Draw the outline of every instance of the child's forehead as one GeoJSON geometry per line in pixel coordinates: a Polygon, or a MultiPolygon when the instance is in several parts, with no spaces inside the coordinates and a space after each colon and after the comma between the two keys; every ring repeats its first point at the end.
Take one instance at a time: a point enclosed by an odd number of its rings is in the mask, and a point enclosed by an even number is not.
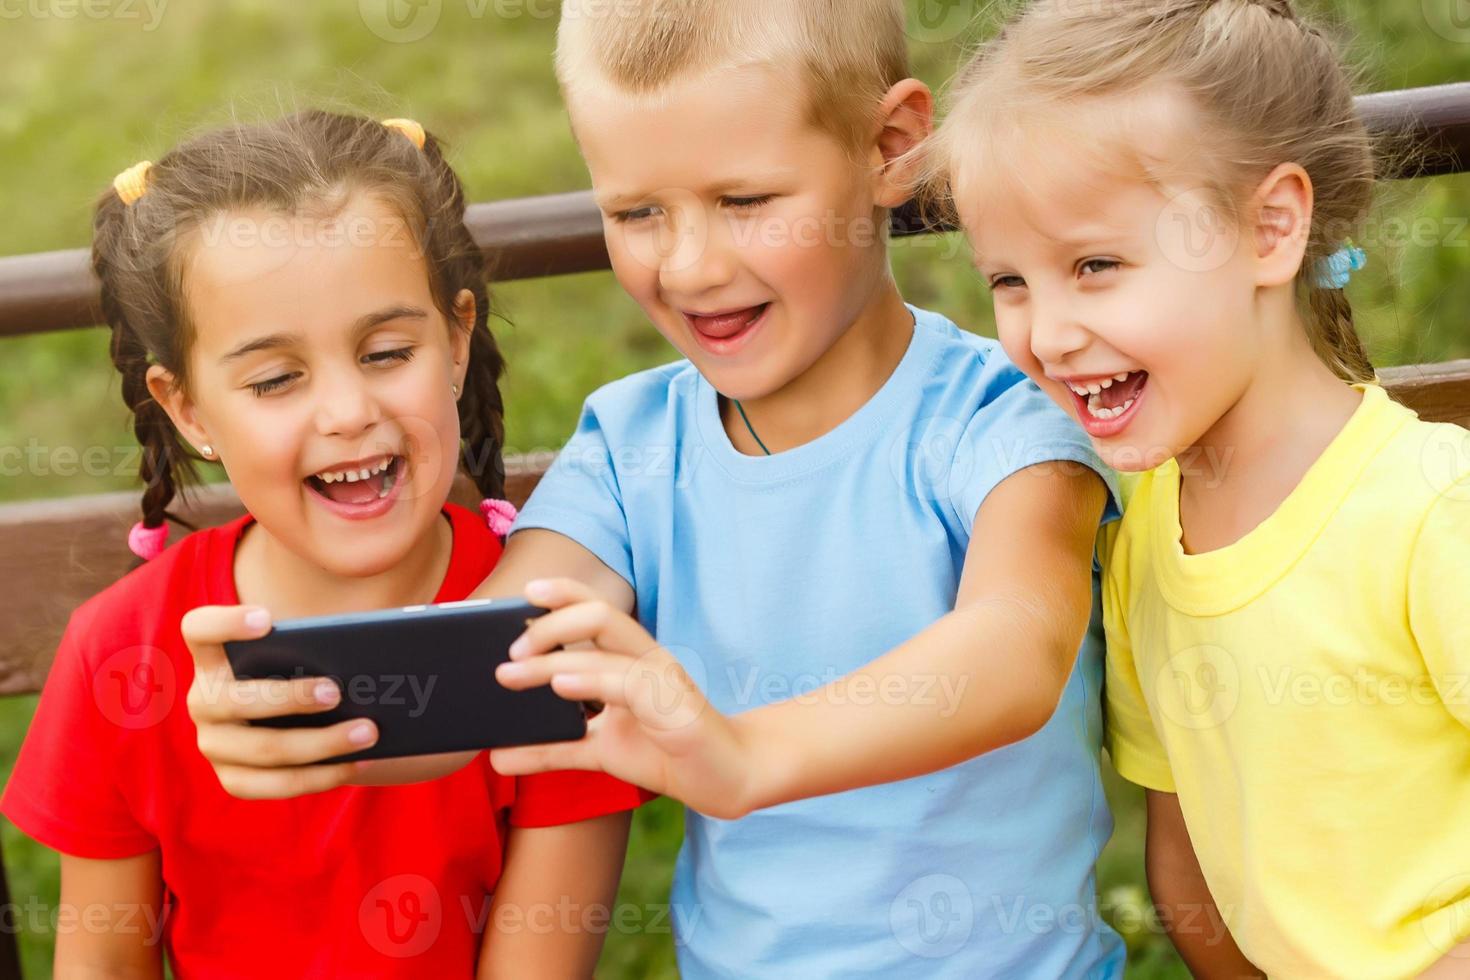
{"type": "Polygon", "coordinates": [[[994,242],[1004,229],[1019,224],[1045,238],[1064,243],[1083,238],[1096,238],[1108,230],[1127,231],[1161,210],[1173,190],[1188,186],[1197,179],[1176,128],[1160,125],[1159,104],[1136,111],[1118,111],[1100,100],[1097,104],[1055,108],[1039,113],[990,118],[971,132],[946,133],[956,207],[974,242],[994,242]]]}
{"type": "Polygon", "coordinates": [[[413,235],[393,206],[372,195],[358,194],[331,216],[254,208],[221,213],[192,230],[181,242],[180,279],[191,319],[204,349],[231,344],[237,334],[297,328],[309,333],[332,323],[349,323],[366,311],[393,306],[433,307],[427,266],[413,235]]]}
{"type": "Polygon", "coordinates": [[[813,155],[836,158],[842,151],[835,138],[811,122],[800,90],[788,73],[765,63],[689,73],[650,93],[634,93],[606,84],[568,93],[568,105],[576,137],[592,173],[600,197],[635,195],[672,187],[682,188],[785,178],[814,163],[813,155]]]}

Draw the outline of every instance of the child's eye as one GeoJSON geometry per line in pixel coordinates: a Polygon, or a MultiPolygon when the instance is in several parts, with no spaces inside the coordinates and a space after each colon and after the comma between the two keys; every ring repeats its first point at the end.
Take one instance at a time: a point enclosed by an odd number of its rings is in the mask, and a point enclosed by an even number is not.
{"type": "Polygon", "coordinates": [[[1116,269],[1121,266],[1121,261],[1110,259],[1095,258],[1086,260],[1079,265],[1078,270],[1084,275],[1095,274],[1116,269]]]}
{"type": "Polygon", "coordinates": [[[415,348],[411,347],[397,349],[378,352],[366,355],[362,361],[373,364],[381,364],[393,362],[406,362],[411,360],[415,353],[415,348]]]}
{"type": "Polygon", "coordinates": [[[297,378],[300,374],[290,373],[248,385],[256,397],[263,397],[283,388],[297,378]]]}
{"type": "Polygon", "coordinates": [[[1010,288],[1021,288],[1025,286],[1025,282],[1022,277],[1014,275],[1002,275],[992,278],[989,282],[989,286],[993,291],[1010,288]]]}
{"type": "Polygon", "coordinates": [[[737,197],[727,197],[723,199],[727,206],[735,210],[754,210],[768,203],[775,198],[773,194],[755,196],[737,197]]]}
{"type": "Polygon", "coordinates": [[[647,220],[657,215],[660,211],[655,205],[641,208],[632,209],[614,214],[613,219],[620,223],[634,223],[647,220]]]}

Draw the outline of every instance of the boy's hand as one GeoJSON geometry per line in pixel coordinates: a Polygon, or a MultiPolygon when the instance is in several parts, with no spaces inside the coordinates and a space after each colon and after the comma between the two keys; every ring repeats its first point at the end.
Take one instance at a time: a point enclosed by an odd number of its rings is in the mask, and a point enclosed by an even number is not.
{"type": "Polygon", "coordinates": [[[529,602],[554,611],[535,621],[511,649],[512,661],[497,668],[497,680],[515,691],[549,684],[557,694],[569,700],[600,702],[606,708],[589,722],[587,737],[577,742],[492,750],[491,763],[501,774],[518,775],[569,769],[603,771],[627,782],[676,798],[701,813],[732,820],[751,810],[752,782],[761,765],[741,738],[738,723],[714,710],[680,663],[631,617],[601,600],[594,591],[574,580],[556,579],[528,583],[525,594],[529,602]]]}
{"type": "Polygon", "coordinates": [[[377,741],[377,729],[370,721],[350,720],[327,728],[287,730],[250,726],[253,719],[325,712],[336,706],[341,696],[335,682],[321,678],[237,681],[225,656],[224,642],[260,638],[272,629],[269,612],[255,607],[200,607],[187,613],[181,622],[182,635],[194,659],[195,672],[186,703],[197,729],[198,747],[214,768],[224,790],[237,797],[250,799],[287,798],[337,788],[359,777],[360,763],[320,764],[321,760],[358,751],[377,741]]]}

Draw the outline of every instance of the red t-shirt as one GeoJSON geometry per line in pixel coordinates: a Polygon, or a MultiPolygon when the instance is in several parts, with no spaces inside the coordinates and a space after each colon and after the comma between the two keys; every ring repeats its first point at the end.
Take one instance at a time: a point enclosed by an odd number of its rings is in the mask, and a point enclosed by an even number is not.
{"type": "MultiPolygon", "coordinates": [[[[297,976],[463,977],[473,975],[493,890],[500,875],[508,828],[558,825],[636,808],[648,794],[601,774],[561,773],[515,778],[494,773],[484,752],[466,768],[437,780],[408,786],[352,787],[285,801],[247,801],[228,796],[199,750],[185,702],[194,667],[178,627],[184,612],[202,605],[237,605],[232,562],[248,517],[191,535],[78,608],[69,623],[0,808],[21,830],[58,851],[86,858],[118,859],[160,849],[167,908],[161,932],[176,973],[182,977],[297,976]]],[[[453,555],[435,602],[462,600],[480,584],[501,556],[501,545],[476,515],[452,505],[453,555]]],[[[134,925],[146,935],[153,931],[141,914],[134,925]]]]}

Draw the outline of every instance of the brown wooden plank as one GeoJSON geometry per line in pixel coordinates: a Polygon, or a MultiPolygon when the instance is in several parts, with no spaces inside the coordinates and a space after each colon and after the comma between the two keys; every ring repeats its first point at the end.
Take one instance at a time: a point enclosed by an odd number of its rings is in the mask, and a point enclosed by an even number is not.
{"type": "MultiPolygon", "coordinates": [[[[138,518],[138,494],[126,492],[0,505],[0,582],[9,583],[0,593],[0,621],[8,626],[0,643],[0,695],[28,693],[39,690],[71,610],[135,567],[136,559],[126,547],[126,532],[138,518]]],[[[235,494],[227,484],[199,488],[178,513],[199,527],[225,523],[244,513],[235,494]]],[[[507,466],[508,497],[519,506],[524,503],[543,473],[537,465],[511,460],[507,466]]],[[[456,485],[453,498],[469,507],[478,505],[474,485],[463,477],[456,485]]],[[[171,541],[187,533],[175,528],[171,541]]]]}
{"type": "Polygon", "coordinates": [[[1470,428],[1470,360],[1459,360],[1445,363],[1386,369],[1380,372],[1380,379],[1396,400],[1415,410],[1422,418],[1432,421],[1451,422],[1470,428]]]}
{"type": "MultiPolygon", "coordinates": [[[[589,191],[470,205],[465,218],[490,263],[493,278],[503,281],[605,269],[610,265],[603,239],[601,218],[589,191]]],[[[99,323],[95,281],[90,271],[87,250],[72,250],[0,258],[0,337],[89,326],[99,323]]],[[[1470,167],[1470,82],[1360,96],[1359,109],[1374,132],[1410,135],[1425,143],[1431,152],[1407,170],[1391,172],[1386,176],[1423,176],[1464,171],[1470,167]]],[[[907,212],[895,215],[894,234],[912,234],[927,230],[907,212]]]]}

